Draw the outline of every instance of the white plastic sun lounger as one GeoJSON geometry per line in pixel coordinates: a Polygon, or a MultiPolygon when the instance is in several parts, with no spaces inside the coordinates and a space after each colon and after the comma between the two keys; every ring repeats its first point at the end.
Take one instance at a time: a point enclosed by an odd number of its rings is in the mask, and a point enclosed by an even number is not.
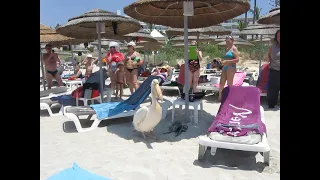
{"type": "Polygon", "coordinates": [[[63,113],[63,107],[62,105],[58,113],[53,113],[51,109],[53,106],[60,105],[58,102],[59,101],[53,101],[49,98],[56,97],[62,95],[67,95],[72,93],[73,92],[69,90],[65,87],[57,87],[59,88],[55,88],[48,90],[44,91],[40,91],[40,110],[47,110],[50,116],[55,116],[62,115],[63,113]]]}
{"type": "MultiPolygon", "coordinates": [[[[80,107],[65,106],[63,112],[64,116],[65,116],[72,121],[73,121],[78,132],[87,132],[96,129],[102,120],[97,119],[98,118],[92,119],[91,118],[97,113],[89,106],[78,106],[80,107]],[[91,126],[92,127],[87,128],[83,128],[81,124],[81,120],[92,120],[94,121],[91,126]],[[79,116],[87,116],[87,118],[86,119],[80,119],[79,116]]],[[[133,116],[140,107],[140,106],[134,110],[130,111],[125,111],[119,114],[103,119],[103,120],[107,120],[132,116],[133,116]]],[[[162,107],[163,111],[162,115],[164,120],[165,117],[166,119],[167,114],[167,110],[172,104],[172,102],[168,100],[164,99],[164,101],[160,104],[162,107]]]]}
{"type": "MultiPolygon", "coordinates": [[[[204,83],[206,85],[198,85],[197,88],[198,90],[211,91],[215,92],[219,92],[219,85],[217,81],[217,79],[216,78],[214,82],[204,83]]],[[[234,79],[233,85],[236,86],[246,86],[249,84],[243,82],[246,76],[246,73],[244,72],[236,72],[234,79]]]]}
{"type": "MultiPolygon", "coordinates": [[[[247,136],[237,137],[225,136],[218,133],[215,134],[215,139],[219,139],[219,141],[217,140],[212,140],[210,137],[206,136],[201,136],[199,137],[199,141],[198,160],[202,160],[203,159],[207,149],[207,147],[211,147],[211,155],[215,155],[217,148],[218,148],[247,151],[259,152],[263,152],[264,162],[268,165],[269,165],[270,153],[270,149],[269,145],[267,141],[267,135],[264,133],[261,138],[261,135],[258,136],[260,137],[257,141],[257,134],[252,134],[255,136],[247,136]],[[216,135],[219,134],[218,136],[216,135]],[[259,143],[254,143],[257,142],[259,143]]],[[[261,121],[265,124],[264,109],[260,105],[261,121]]]]}

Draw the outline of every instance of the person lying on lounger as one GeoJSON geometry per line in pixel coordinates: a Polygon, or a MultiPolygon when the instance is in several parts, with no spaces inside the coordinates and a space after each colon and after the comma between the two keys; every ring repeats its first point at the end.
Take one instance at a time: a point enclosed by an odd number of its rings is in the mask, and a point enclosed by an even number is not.
{"type": "Polygon", "coordinates": [[[168,76],[168,66],[163,66],[159,68],[155,68],[157,69],[150,75],[158,76],[162,79],[161,80],[159,84],[161,86],[165,81],[168,76]]]}
{"type": "Polygon", "coordinates": [[[80,69],[80,65],[78,64],[77,63],[75,70],[76,68],[76,73],[70,77],[77,78],[83,78],[84,76],[83,77],[82,73],[80,69]]]}

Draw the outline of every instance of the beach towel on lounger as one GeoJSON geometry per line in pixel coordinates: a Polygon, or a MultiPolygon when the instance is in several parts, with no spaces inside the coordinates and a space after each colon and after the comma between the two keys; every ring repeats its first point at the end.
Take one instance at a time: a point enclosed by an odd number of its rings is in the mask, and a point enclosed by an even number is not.
{"type": "MultiPolygon", "coordinates": [[[[233,85],[236,86],[240,86],[242,85],[244,80],[246,76],[246,73],[244,72],[236,72],[234,76],[233,85]]],[[[214,86],[218,88],[219,88],[220,84],[214,84],[211,86],[214,86]]],[[[227,87],[227,83],[226,82],[225,87],[227,87]]]]}
{"type": "Polygon", "coordinates": [[[220,107],[218,112],[211,126],[209,127],[208,132],[218,132],[221,134],[232,136],[244,136],[250,134],[263,134],[266,130],[265,124],[261,121],[260,110],[260,91],[257,87],[249,86],[244,87],[242,86],[233,86],[224,88],[222,94],[222,99],[220,107]]]}
{"type": "Polygon", "coordinates": [[[125,111],[128,111],[133,110],[139,106],[149,95],[151,92],[151,84],[153,79],[159,79],[159,77],[157,76],[149,76],[140,86],[129,98],[121,102],[111,102],[99,104],[90,105],[91,108],[95,110],[98,119],[102,119],[117,115],[125,111]]]}
{"type": "Polygon", "coordinates": [[[111,180],[111,179],[103,177],[102,176],[91,173],[81,168],[75,163],[74,162],[73,167],[63,170],[46,179],[47,180],[111,180]]]}

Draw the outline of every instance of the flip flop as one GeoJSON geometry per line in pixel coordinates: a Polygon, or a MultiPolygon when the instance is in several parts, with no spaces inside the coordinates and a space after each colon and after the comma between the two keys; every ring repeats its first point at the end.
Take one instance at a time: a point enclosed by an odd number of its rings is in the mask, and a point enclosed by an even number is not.
{"type": "Polygon", "coordinates": [[[173,123],[169,128],[169,132],[162,133],[165,134],[169,134],[173,132],[177,132],[177,129],[181,126],[181,122],[179,121],[177,121],[173,123]]]}
{"type": "Polygon", "coordinates": [[[183,132],[186,132],[188,128],[188,126],[186,125],[182,125],[178,128],[180,129],[177,131],[175,136],[177,137],[178,136],[183,132]]]}

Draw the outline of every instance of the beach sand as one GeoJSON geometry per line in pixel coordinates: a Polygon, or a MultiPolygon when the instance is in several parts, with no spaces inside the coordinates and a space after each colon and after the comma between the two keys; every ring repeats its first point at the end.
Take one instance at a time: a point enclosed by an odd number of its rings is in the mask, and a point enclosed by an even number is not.
{"type": "MultiPolygon", "coordinates": [[[[216,96],[207,96],[204,101],[204,111],[199,111],[199,122],[198,127],[190,124],[188,130],[177,137],[172,134],[163,135],[162,133],[167,132],[171,122],[171,107],[168,111],[167,118],[156,127],[155,132],[159,140],[155,141],[151,140],[145,141],[139,133],[133,131],[132,123],[132,117],[102,121],[99,128],[89,132],[83,133],[77,133],[72,122],[63,116],[48,117],[46,112],[40,112],[40,179],[45,179],[62,170],[71,167],[74,161],[81,167],[89,171],[114,180],[192,180],[196,179],[203,180],[276,180],[280,179],[280,110],[265,112],[267,124],[268,141],[271,148],[270,167],[263,164],[263,157],[258,153],[230,150],[222,149],[218,149],[216,155],[212,156],[210,153],[206,153],[204,160],[200,162],[197,160],[198,148],[198,135],[204,135],[219,107],[216,96]],[[63,131],[63,123],[67,129],[63,131]]],[[[175,120],[183,120],[184,116],[177,108],[176,113],[175,120]]],[[[172,97],[164,96],[168,99],[174,100],[177,97],[172,97]]],[[[127,88],[124,93],[128,96],[129,92],[127,88]]],[[[143,104],[149,104],[149,102],[143,104]]]]}

